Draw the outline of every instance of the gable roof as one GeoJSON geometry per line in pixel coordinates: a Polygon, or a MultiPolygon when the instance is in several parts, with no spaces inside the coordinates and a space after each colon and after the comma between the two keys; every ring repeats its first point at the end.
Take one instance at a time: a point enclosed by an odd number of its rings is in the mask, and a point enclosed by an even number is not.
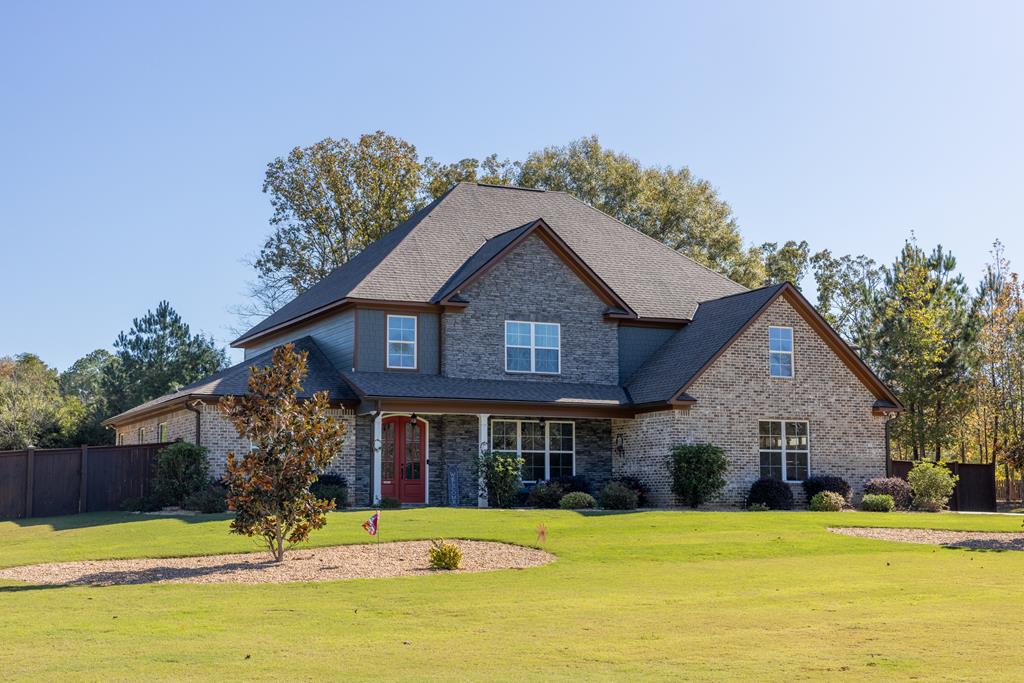
{"type": "MultiPolygon", "coordinates": [[[[270,364],[274,349],[270,349],[238,364],[204,378],[192,384],[139,405],[104,421],[103,425],[124,423],[128,419],[133,418],[195,399],[248,394],[248,383],[251,367],[263,367],[270,364]]],[[[296,351],[307,351],[307,376],[302,382],[302,391],[297,395],[301,398],[311,398],[316,392],[327,391],[329,400],[340,402],[356,402],[357,396],[343,380],[340,374],[311,337],[307,336],[293,341],[296,351]]]]}
{"type": "Polygon", "coordinates": [[[694,401],[686,392],[702,373],[779,297],[783,297],[876,397],[876,408],[888,406],[892,410],[903,410],[898,399],[791,283],[783,283],[701,303],[692,321],[675,334],[638,369],[626,386],[634,405],[666,402],[686,404],[694,401]]]}
{"type": "Polygon", "coordinates": [[[451,284],[459,271],[474,270],[517,237],[511,233],[539,219],[639,318],[684,320],[692,318],[698,302],[746,291],[742,286],[565,193],[469,183],[460,183],[315,285],[234,341],[235,346],[296,320],[344,303],[361,300],[430,303],[451,284]]]}

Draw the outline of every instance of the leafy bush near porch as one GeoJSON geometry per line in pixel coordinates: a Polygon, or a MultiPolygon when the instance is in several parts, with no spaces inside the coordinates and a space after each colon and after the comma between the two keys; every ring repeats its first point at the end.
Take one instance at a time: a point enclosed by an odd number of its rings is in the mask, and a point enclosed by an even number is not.
{"type": "Polygon", "coordinates": [[[400,509],[402,506],[401,502],[397,498],[391,497],[382,497],[377,504],[376,508],[377,507],[381,509],[400,509]]]}
{"type": "Polygon", "coordinates": [[[121,510],[128,512],[153,512],[161,510],[164,506],[163,501],[158,497],[151,494],[150,495],[141,497],[132,497],[124,499],[120,506],[121,510]]]}
{"type": "Polygon", "coordinates": [[[192,443],[178,442],[163,448],[157,456],[156,471],[152,483],[154,495],[165,505],[182,505],[187,497],[206,488],[210,484],[209,465],[206,457],[207,449],[192,443]]]}
{"type": "Polygon", "coordinates": [[[809,509],[816,512],[831,511],[833,512],[842,510],[846,502],[845,497],[839,493],[825,490],[827,491],[820,491],[812,496],[809,503],[809,509]]]}
{"type": "Polygon", "coordinates": [[[429,565],[432,569],[445,570],[455,570],[459,568],[462,560],[462,552],[458,545],[441,539],[441,540],[431,542],[431,546],[428,551],[429,555],[429,565]]]}
{"type": "Polygon", "coordinates": [[[808,500],[812,499],[818,492],[827,491],[837,493],[847,502],[850,500],[851,492],[851,488],[848,482],[840,477],[834,476],[815,476],[804,480],[802,484],[808,500]]]}
{"type": "Polygon", "coordinates": [[[752,509],[756,506],[763,505],[772,510],[790,510],[793,506],[793,496],[791,488],[787,483],[771,478],[760,478],[752,485],[746,501],[747,507],[752,509]]]}
{"type": "Polygon", "coordinates": [[[912,499],[912,492],[907,481],[897,477],[889,477],[885,478],[877,478],[869,480],[864,487],[864,494],[887,495],[892,497],[896,508],[905,510],[910,508],[912,499]]]}
{"type": "Polygon", "coordinates": [[[725,485],[725,475],[728,465],[724,451],[719,447],[709,444],[677,445],[669,455],[668,466],[672,481],[672,490],[679,502],[694,508],[706,502],[721,492],[725,485]]]}
{"type": "Polygon", "coordinates": [[[196,511],[206,514],[222,513],[227,511],[228,506],[227,499],[227,490],[222,484],[212,483],[203,489],[188,495],[182,503],[184,509],[196,511]]]}
{"type": "Polygon", "coordinates": [[[648,488],[639,478],[627,475],[614,477],[611,481],[622,484],[636,493],[637,497],[637,507],[643,507],[647,504],[648,488]]]}
{"type": "Polygon", "coordinates": [[[337,508],[349,507],[349,496],[346,478],[338,475],[324,474],[318,477],[317,481],[310,486],[310,490],[318,499],[325,500],[334,500],[337,508]]]}
{"type": "Polygon", "coordinates": [[[908,475],[908,482],[913,495],[913,506],[921,510],[936,512],[942,510],[946,505],[954,490],[958,477],[954,475],[943,465],[928,461],[920,461],[914,465],[908,475]]]}
{"type": "Polygon", "coordinates": [[[596,501],[590,494],[582,492],[572,492],[564,495],[559,504],[562,509],[570,510],[585,509],[592,509],[597,507],[596,501]]]}
{"type": "Polygon", "coordinates": [[[861,501],[861,510],[871,512],[891,512],[896,506],[892,495],[885,494],[865,494],[861,501]]]}
{"type": "Polygon", "coordinates": [[[482,479],[481,493],[487,495],[488,503],[491,507],[509,508],[515,504],[516,496],[521,484],[521,469],[524,463],[524,459],[514,454],[494,452],[486,449],[477,456],[476,462],[478,478],[482,479]]]}
{"type": "Polygon", "coordinates": [[[621,482],[613,481],[607,484],[601,492],[600,497],[600,501],[603,508],[613,510],[627,510],[636,509],[638,505],[638,494],[621,482]]]}
{"type": "Polygon", "coordinates": [[[591,485],[589,480],[583,475],[575,475],[556,478],[549,480],[559,485],[565,493],[578,492],[591,493],[591,485]]]}
{"type": "Polygon", "coordinates": [[[546,481],[535,484],[531,489],[526,501],[527,506],[542,508],[558,508],[562,498],[567,492],[557,482],[551,481],[546,481]]]}

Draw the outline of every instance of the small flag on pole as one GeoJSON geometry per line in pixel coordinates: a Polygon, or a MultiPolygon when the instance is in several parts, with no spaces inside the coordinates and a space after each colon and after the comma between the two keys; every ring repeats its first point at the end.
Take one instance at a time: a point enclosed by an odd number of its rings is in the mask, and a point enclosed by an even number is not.
{"type": "Polygon", "coordinates": [[[370,536],[377,536],[379,522],[380,512],[378,511],[362,524],[362,528],[364,528],[370,536]]]}

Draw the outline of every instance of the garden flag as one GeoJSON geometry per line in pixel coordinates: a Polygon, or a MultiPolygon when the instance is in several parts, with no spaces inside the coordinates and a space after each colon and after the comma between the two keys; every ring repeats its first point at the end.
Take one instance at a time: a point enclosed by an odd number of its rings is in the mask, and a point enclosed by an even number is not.
{"type": "Polygon", "coordinates": [[[378,511],[362,524],[362,526],[370,536],[376,536],[378,532],[378,528],[380,512],[378,511]]]}

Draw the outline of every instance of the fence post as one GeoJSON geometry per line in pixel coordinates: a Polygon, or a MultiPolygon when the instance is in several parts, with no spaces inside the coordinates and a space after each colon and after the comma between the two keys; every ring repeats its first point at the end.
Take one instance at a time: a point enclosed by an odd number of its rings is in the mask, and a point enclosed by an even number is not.
{"type": "Polygon", "coordinates": [[[83,444],[81,447],[80,466],[80,483],[79,504],[78,509],[79,513],[86,512],[87,508],[88,458],[88,446],[83,444]]]}
{"type": "Polygon", "coordinates": [[[27,448],[26,470],[25,517],[29,518],[33,516],[33,500],[34,478],[34,447],[27,448]]]}
{"type": "Polygon", "coordinates": [[[961,490],[962,488],[959,476],[959,463],[954,461],[952,464],[953,466],[953,474],[957,476],[957,480],[954,489],[954,494],[957,512],[961,511],[961,490]]]}

